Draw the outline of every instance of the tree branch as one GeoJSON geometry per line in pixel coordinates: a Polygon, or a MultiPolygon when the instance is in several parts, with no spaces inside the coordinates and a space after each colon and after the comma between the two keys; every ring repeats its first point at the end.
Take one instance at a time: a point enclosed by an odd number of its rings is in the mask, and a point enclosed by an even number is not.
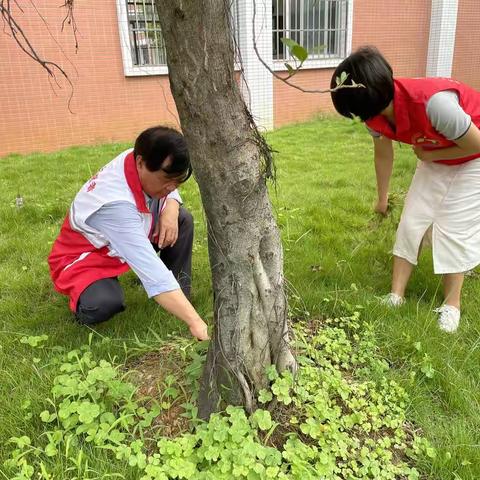
{"type": "MultiPolygon", "coordinates": [[[[20,25],[14,17],[11,1],[9,0],[0,0],[0,15],[2,18],[4,25],[4,32],[7,27],[6,34],[10,34],[20,49],[34,61],[40,65],[48,74],[49,78],[53,79],[58,87],[61,88],[61,87],[56,78],[56,72],[59,72],[69,85],[71,89],[71,93],[68,102],[68,110],[73,113],[70,108],[70,104],[73,96],[73,85],[66,71],[56,63],[41,58],[37,51],[31,43],[20,25]]],[[[15,0],[14,2],[22,13],[24,12],[15,0]]]]}
{"type": "Polygon", "coordinates": [[[62,22],[62,26],[61,28],[63,32],[65,24],[71,25],[75,41],[75,50],[78,51],[78,44],[77,33],[78,31],[73,11],[74,7],[74,0],[65,0],[65,3],[59,8],[66,8],[67,12],[65,17],[62,22]]]}
{"type": "Polygon", "coordinates": [[[258,50],[256,40],[256,31],[255,27],[256,11],[256,0],[252,0],[253,6],[252,30],[253,38],[253,47],[257,57],[264,66],[272,75],[274,77],[293,88],[294,88],[304,93],[325,93],[334,92],[341,89],[352,88],[364,88],[366,87],[362,84],[347,85],[341,84],[337,85],[335,88],[331,89],[316,90],[305,89],[289,81],[293,74],[290,74],[285,78],[280,75],[273,70],[265,61],[261,56],[258,50]]]}

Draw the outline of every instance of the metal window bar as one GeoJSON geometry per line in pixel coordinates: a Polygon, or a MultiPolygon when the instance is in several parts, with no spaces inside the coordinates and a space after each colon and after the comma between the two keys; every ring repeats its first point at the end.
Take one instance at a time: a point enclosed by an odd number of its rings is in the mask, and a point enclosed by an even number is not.
{"type": "Polygon", "coordinates": [[[233,41],[235,53],[234,54],[234,60],[235,64],[241,64],[240,39],[240,26],[239,21],[240,17],[239,10],[239,0],[230,0],[230,17],[229,21],[232,29],[233,27],[233,41]]]}
{"type": "MultiPolygon", "coordinates": [[[[167,65],[165,43],[161,31],[158,14],[154,0],[126,0],[132,59],[134,66],[148,66],[167,65]]],[[[239,40],[238,15],[238,0],[232,0],[231,10],[233,18],[232,23],[237,44],[239,40]]]]}
{"type": "Polygon", "coordinates": [[[166,65],[166,53],[154,0],[127,0],[128,21],[133,64],[137,66],[154,65],[166,65]]]}
{"type": "Polygon", "coordinates": [[[308,50],[310,59],[317,59],[340,58],[345,56],[347,49],[347,28],[349,0],[272,0],[273,54],[274,60],[292,61],[288,51],[281,42],[281,38],[291,38],[308,50]]]}

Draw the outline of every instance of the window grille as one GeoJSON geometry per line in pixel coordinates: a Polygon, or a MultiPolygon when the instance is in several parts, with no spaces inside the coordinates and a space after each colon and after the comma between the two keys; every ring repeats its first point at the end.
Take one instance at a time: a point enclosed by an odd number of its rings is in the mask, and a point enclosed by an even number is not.
{"type": "Polygon", "coordinates": [[[161,31],[155,4],[154,0],[127,0],[127,11],[129,28],[130,44],[133,65],[137,66],[150,65],[166,65],[166,52],[163,38],[161,31]]]}
{"type": "MultiPolygon", "coordinates": [[[[134,66],[157,65],[167,65],[165,45],[161,31],[158,14],[154,0],[126,0],[130,42],[132,61],[134,66]]],[[[238,0],[232,0],[231,10],[233,17],[232,23],[237,44],[238,46],[238,0]]]]}
{"type": "Polygon", "coordinates": [[[282,42],[280,38],[291,38],[306,49],[309,54],[309,59],[318,59],[341,58],[346,56],[347,48],[347,36],[349,0],[272,0],[273,7],[272,11],[273,17],[273,60],[291,60],[288,50],[282,42]]]}

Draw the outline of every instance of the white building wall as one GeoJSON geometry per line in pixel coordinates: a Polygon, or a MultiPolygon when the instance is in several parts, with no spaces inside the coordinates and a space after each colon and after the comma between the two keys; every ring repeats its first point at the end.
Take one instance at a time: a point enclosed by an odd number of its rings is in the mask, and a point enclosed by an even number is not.
{"type": "Polygon", "coordinates": [[[259,128],[266,130],[273,129],[273,79],[272,75],[261,61],[259,57],[273,70],[272,41],[272,0],[238,0],[238,20],[240,56],[239,62],[243,71],[240,87],[246,103],[259,128]],[[259,54],[255,53],[255,46],[259,54]]]}
{"type": "Polygon", "coordinates": [[[432,0],[430,30],[426,75],[430,77],[450,77],[452,72],[453,57],[454,51],[456,32],[458,5],[458,0],[432,0]]]}

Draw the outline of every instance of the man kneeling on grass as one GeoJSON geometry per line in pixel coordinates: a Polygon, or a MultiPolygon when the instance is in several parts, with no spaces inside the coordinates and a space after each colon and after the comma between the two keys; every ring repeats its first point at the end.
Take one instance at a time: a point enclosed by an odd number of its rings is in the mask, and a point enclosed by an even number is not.
{"type": "Polygon", "coordinates": [[[79,323],[91,325],[105,321],[125,309],[123,291],[116,277],[131,269],[137,274],[149,297],[189,326],[192,335],[201,340],[208,339],[207,327],[189,301],[191,278],[191,262],[193,238],[193,222],[191,214],[181,206],[181,199],[176,188],[190,177],[192,171],[187,147],[183,136],[174,129],[160,126],[146,129],[136,140],[135,147],[122,153],[105,166],[80,189],[73,202],[48,259],[52,279],[56,290],[70,297],[69,305],[79,323]]]}

